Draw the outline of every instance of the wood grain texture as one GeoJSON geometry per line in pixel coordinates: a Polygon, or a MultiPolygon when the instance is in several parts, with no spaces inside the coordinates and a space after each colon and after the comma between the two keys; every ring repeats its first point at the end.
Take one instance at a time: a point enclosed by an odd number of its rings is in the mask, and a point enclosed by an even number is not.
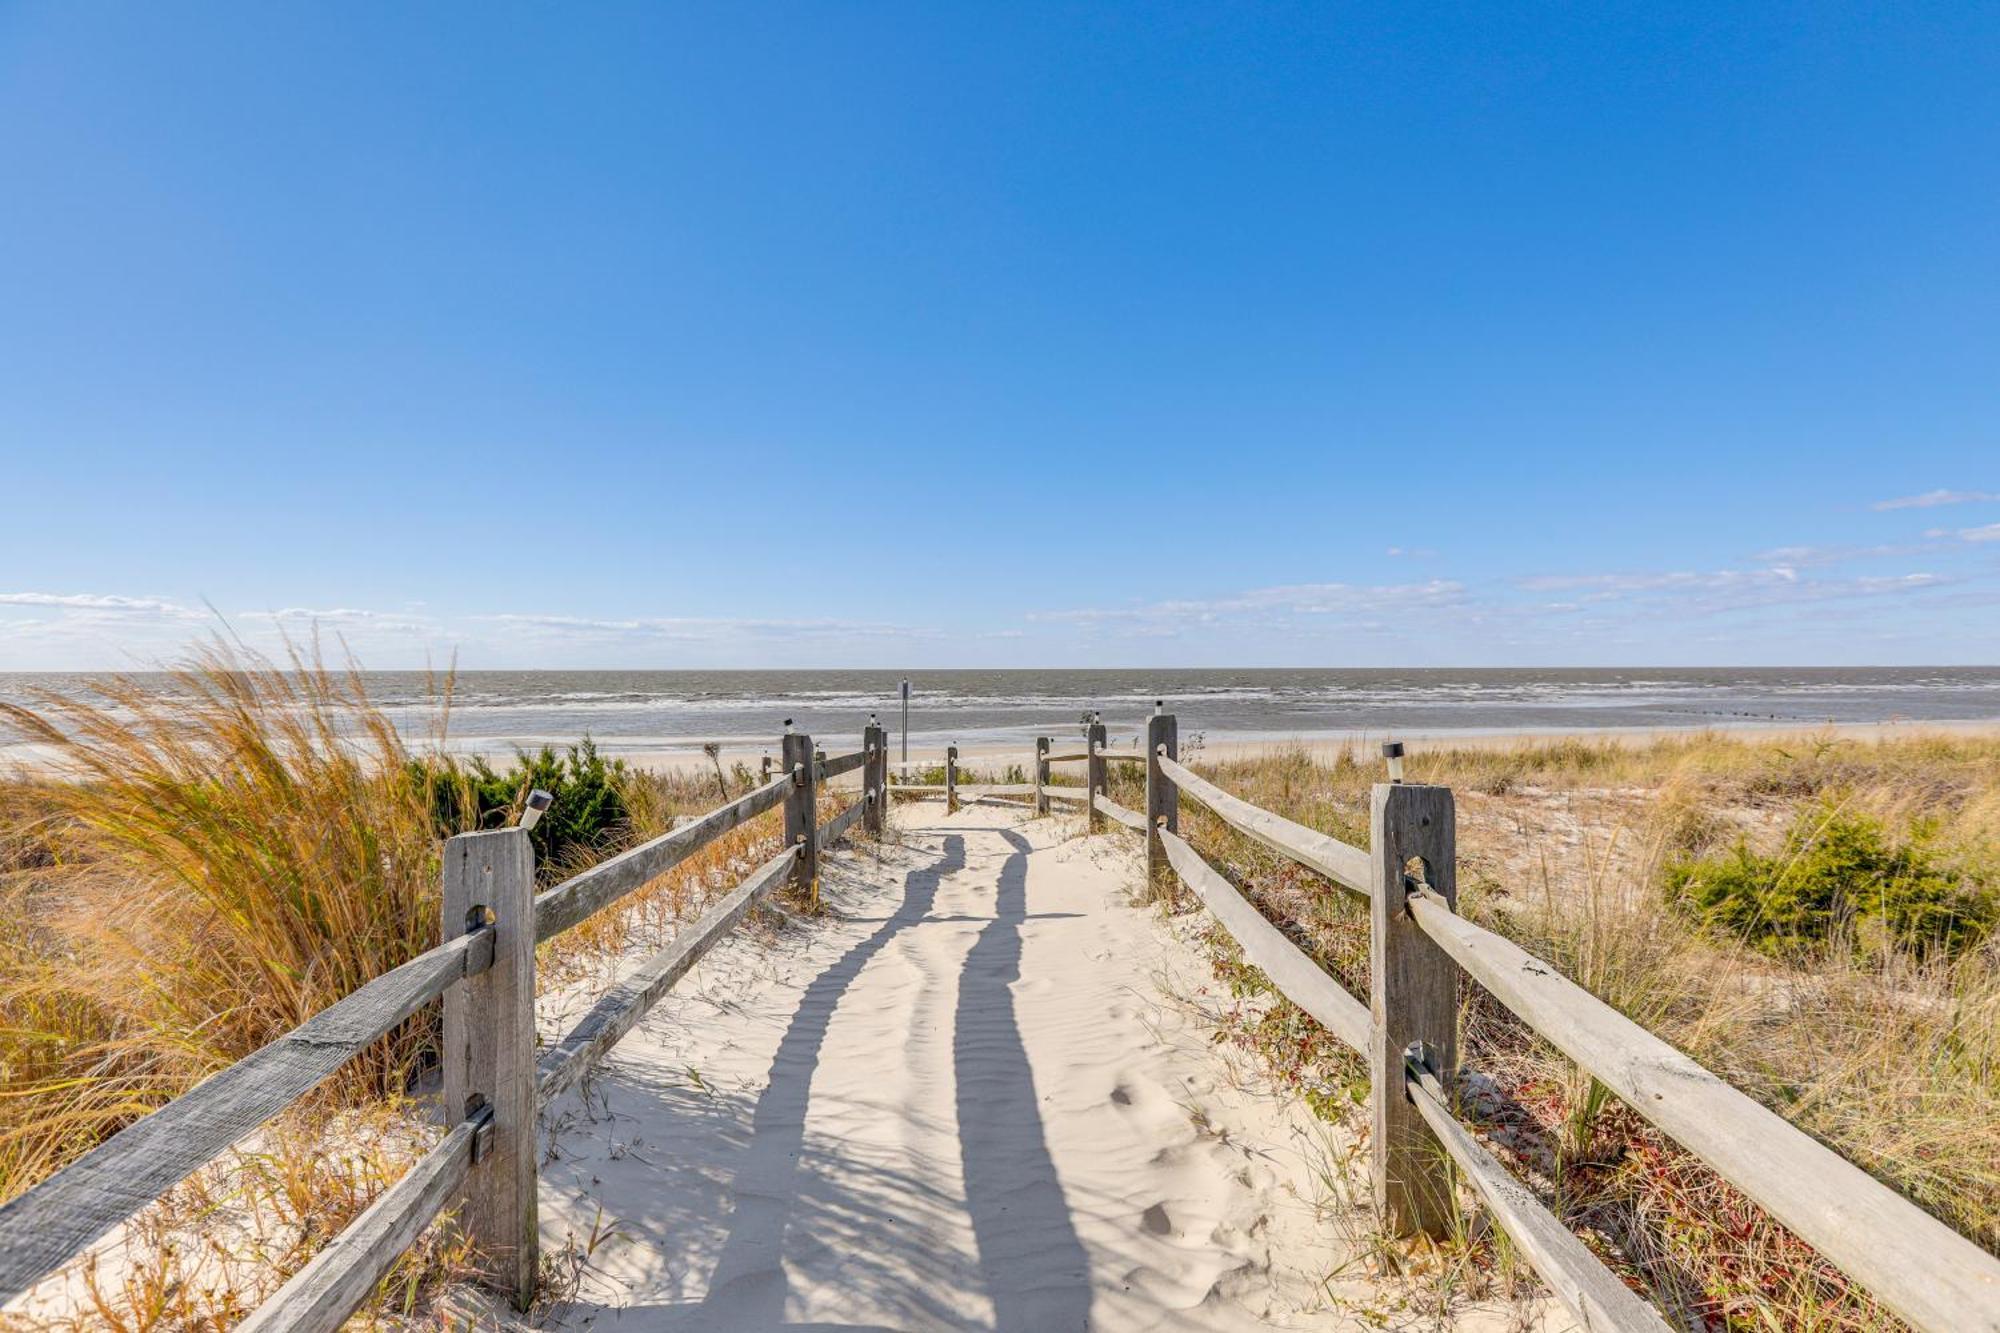
{"type": "Polygon", "coordinates": [[[1585,1330],[1613,1333],[1671,1333],[1669,1325],[1650,1304],[1626,1286],[1467,1129],[1454,1118],[1441,1085],[1430,1071],[1410,1071],[1408,1093],[1418,1113],[1485,1203],[1495,1220],[1585,1330]]]}
{"type": "Polygon", "coordinates": [[[1090,754],[1085,751],[1050,753],[1045,760],[1050,763],[1077,762],[1086,762],[1092,758],[1090,754]]]}
{"type": "Polygon", "coordinates": [[[1098,813],[1108,817],[1128,829],[1142,834],[1146,833],[1146,822],[1143,815],[1124,806],[1099,793],[1094,799],[1093,803],[1098,813]]]}
{"type": "Polygon", "coordinates": [[[1365,1053],[1368,1048],[1369,1017],[1367,1008],[1273,925],[1221,875],[1212,869],[1177,833],[1163,832],[1160,837],[1172,868],[1243,950],[1246,959],[1261,970],[1279,992],[1355,1051],[1365,1053]]]}
{"type": "Polygon", "coordinates": [[[1049,737],[1037,737],[1035,744],[1035,757],[1033,783],[1035,812],[1043,817],[1051,813],[1046,792],[1049,780],[1049,755],[1051,744],[1049,737]]]}
{"type": "Polygon", "coordinates": [[[785,848],[746,877],[742,883],[706,911],[694,924],[678,934],[668,945],[618,981],[562,1039],[543,1053],[538,1063],[538,1099],[544,1106],[602,1060],[616,1042],[643,1018],[692,966],[729,932],[773,889],[784,882],[799,854],[797,846],[785,848]]]}
{"type": "Polygon", "coordinates": [[[1373,1177],[1378,1212],[1392,1237],[1418,1233],[1441,1238],[1454,1229],[1457,1209],[1449,1169],[1440,1143],[1406,1094],[1405,1053],[1421,1046],[1431,1068],[1452,1079],[1457,1067],[1457,965],[1419,926],[1405,907],[1408,866],[1420,860],[1424,879],[1444,903],[1455,904],[1455,806],[1448,787],[1376,784],[1371,803],[1371,849],[1374,866],[1370,951],[1370,1059],[1373,1177]]]}
{"type": "Polygon", "coordinates": [[[539,942],[554,937],[656,879],[707,844],[758,815],[778,807],[794,790],[788,773],[782,773],[762,787],[671,832],[611,858],[567,880],[541,895],[536,902],[536,937],[539,942]]]}
{"type": "Polygon", "coordinates": [[[490,1146],[466,1176],[458,1194],[460,1226],[478,1246],[487,1278],[523,1311],[532,1303],[538,1269],[538,1220],[534,995],[536,931],[533,852],[527,831],[517,828],[462,834],[447,841],[443,855],[442,912],[447,931],[478,913],[489,918],[495,934],[493,966],[445,992],[441,1059],[446,1116],[473,1119],[482,1106],[492,1108],[490,1146]]]}
{"type": "Polygon", "coordinates": [[[887,781],[886,732],[879,724],[871,723],[865,728],[863,747],[868,758],[863,777],[863,796],[868,808],[864,816],[864,828],[869,834],[880,835],[885,828],[886,797],[884,790],[887,781]]]}
{"type": "Polygon", "coordinates": [[[1625,1103],[1704,1161],[1910,1324],[1922,1330],[2000,1333],[2000,1260],[1584,990],[1520,947],[1420,896],[1409,904],[1413,920],[1467,972],[1543,1037],[1612,1090],[1625,1103]]]}
{"type": "Polygon", "coordinates": [[[1262,844],[1333,880],[1337,884],[1365,897],[1371,892],[1372,866],[1367,852],[1243,801],[1170,758],[1160,761],[1160,769],[1177,784],[1181,792],[1199,801],[1230,826],[1262,844]]]}
{"type": "Polygon", "coordinates": [[[1104,829],[1104,814],[1095,798],[1103,796],[1108,791],[1108,777],[1106,767],[1101,753],[1106,732],[1105,724],[1093,722],[1086,729],[1086,767],[1085,790],[1094,798],[1086,803],[1086,833],[1095,833],[1104,829]]]}
{"type": "Polygon", "coordinates": [[[856,822],[862,819],[868,804],[864,798],[854,802],[832,818],[815,833],[815,841],[818,848],[822,851],[836,842],[848,832],[856,822]]]}
{"type": "Polygon", "coordinates": [[[468,933],[460,929],[445,943],[367,983],[273,1043],[221,1071],[158,1110],[131,1124],[30,1190],[0,1207],[0,1302],[16,1296],[271,1118],[461,978],[486,968],[493,957],[494,933],[489,927],[468,933]]]}
{"type": "Polygon", "coordinates": [[[793,777],[793,786],[784,803],[784,846],[799,848],[799,855],[791,865],[792,886],[800,899],[810,901],[816,891],[818,876],[818,847],[815,831],[817,815],[817,792],[811,738],[806,734],[792,733],[783,738],[782,762],[793,777]]]}
{"type": "Polygon", "coordinates": [[[862,768],[868,760],[867,751],[863,749],[852,753],[827,759],[820,765],[818,775],[822,782],[862,768]]]}
{"type": "Polygon", "coordinates": [[[476,1124],[462,1121],[340,1233],[329,1240],[309,1262],[235,1329],[237,1333],[335,1333],[370,1296],[383,1277],[458,1191],[471,1167],[476,1124]]]}
{"type": "Polygon", "coordinates": [[[1148,719],[1144,760],[1147,764],[1145,821],[1146,829],[1146,871],[1149,885],[1157,885],[1168,868],[1164,850],[1157,835],[1158,829],[1178,832],[1178,792],[1172,779],[1158,763],[1160,758],[1175,759],[1178,753],[1177,716],[1170,714],[1155,714],[1148,719]]]}
{"type": "Polygon", "coordinates": [[[1082,788],[1050,786],[1044,789],[1044,794],[1048,799],[1068,802],[1083,803],[1087,797],[1082,788]]]}
{"type": "Polygon", "coordinates": [[[952,745],[947,748],[945,771],[945,791],[948,814],[958,809],[958,749],[956,745],[952,745]]]}

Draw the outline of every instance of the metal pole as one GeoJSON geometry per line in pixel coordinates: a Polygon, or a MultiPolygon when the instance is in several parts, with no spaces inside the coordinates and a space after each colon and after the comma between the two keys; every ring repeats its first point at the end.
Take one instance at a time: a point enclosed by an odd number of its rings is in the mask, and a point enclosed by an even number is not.
{"type": "Polygon", "coordinates": [[[901,683],[902,721],[901,759],[906,765],[909,759],[908,743],[909,733],[910,682],[906,677],[901,683]]]}

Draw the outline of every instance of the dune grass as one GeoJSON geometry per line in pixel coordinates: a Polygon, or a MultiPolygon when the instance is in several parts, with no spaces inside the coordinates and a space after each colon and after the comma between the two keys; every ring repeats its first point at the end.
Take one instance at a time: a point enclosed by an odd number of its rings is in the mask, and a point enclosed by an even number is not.
{"type": "MultiPolygon", "coordinates": [[[[523,756],[506,771],[445,757],[451,679],[438,678],[432,735],[408,742],[368,697],[357,668],[329,666],[313,645],[273,662],[220,642],[197,649],[167,680],[99,679],[90,696],[54,695],[0,711],[0,732],[43,744],[59,756],[56,768],[0,779],[0,1199],[14,1196],[115,1131],[438,940],[441,841],[453,831],[504,823],[527,785],[555,785],[564,818],[547,820],[544,878],[556,879],[718,803],[715,774],[630,772],[588,751],[523,756]]],[[[53,1329],[225,1328],[252,1308],[417,1158],[434,1134],[413,1091],[436,1057],[435,1005],[379,1043],[301,1105],[142,1215],[114,1272],[85,1266],[80,1303],[21,1325],[53,1329]]],[[[629,899],[541,947],[537,969],[545,985],[590,985],[625,951],[660,940],[779,845],[775,812],[746,823],[629,899]]],[[[434,1229],[381,1288],[368,1319],[419,1306],[466,1266],[466,1252],[445,1225],[434,1229]]]]}
{"type": "MultiPolygon", "coordinates": [[[[1923,848],[1924,900],[1987,901],[2000,881],[2000,741],[1928,738],[1875,742],[1694,736],[1639,746],[1574,741],[1500,749],[1430,750],[1410,757],[1410,781],[1446,783],[1459,793],[1461,911],[1511,938],[1986,1247],[2000,1250],[2000,950],[1989,921],[1915,939],[1877,930],[1859,913],[1771,948],[1754,912],[1733,919],[1686,908],[1687,868],[1762,862],[1765,878],[1738,876],[1737,891],[1783,893],[1801,847],[1798,829],[1838,818],[1876,826],[1888,865],[1913,840],[1923,848]]],[[[1878,1329],[1901,1325],[1694,1158],[1674,1146],[1468,982],[1461,1017],[1471,1110],[1537,1191],[1687,1328],[1878,1329]]],[[[1367,994],[1367,924],[1361,904],[1188,806],[1183,825],[1264,911],[1359,995],[1367,994]]],[[[1226,939],[1214,940],[1217,977],[1241,997],[1229,1032],[1333,1119],[1356,1114],[1366,1090],[1366,1069],[1242,966],[1226,939]]],[[[1348,756],[1322,763],[1301,752],[1201,765],[1206,776],[1247,800],[1366,847],[1367,790],[1381,772],[1348,756]]],[[[1847,848],[1820,871],[1856,875],[1880,864],[1847,848]]],[[[1114,799],[1136,801],[1136,775],[1113,773],[1114,799]]]]}

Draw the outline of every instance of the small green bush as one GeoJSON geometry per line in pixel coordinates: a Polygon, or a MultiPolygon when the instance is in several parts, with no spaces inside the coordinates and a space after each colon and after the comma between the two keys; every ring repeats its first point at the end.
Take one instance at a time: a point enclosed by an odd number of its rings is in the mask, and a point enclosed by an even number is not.
{"type": "Polygon", "coordinates": [[[441,837],[469,830],[505,827],[519,819],[528,792],[538,787],[551,793],[554,801],[530,834],[538,867],[558,871],[571,867],[580,856],[600,854],[627,838],[633,821],[624,790],[628,777],[622,760],[605,760],[589,737],[560,753],[550,745],[533,754],[519,751],[506,771],[497,771],[483,756],[422,775],[431,785],[435,824],[441,837]]]}
{"type": "Polygon", "coordinates": [[[1904,840],[1894,841],[1881,822],[1825,800],[1800,813],[1777,856],[1760,856],[1740,837],[1731,850],[1714,856],[1680,856],[1666,863],[1665,886],[1670,903],[1703,925],[1741,937],[1765,952],[1781,956],[1806,956],[1842,939],[1859,952],[1873,952],[1891,944],[1924,953],[1954,954],[1984,938],[2000,917],[2000,897],[1971,874],[1950,867],[1932,844],[1933,827],[1923,822],[1912,826],[1904,840]]]}

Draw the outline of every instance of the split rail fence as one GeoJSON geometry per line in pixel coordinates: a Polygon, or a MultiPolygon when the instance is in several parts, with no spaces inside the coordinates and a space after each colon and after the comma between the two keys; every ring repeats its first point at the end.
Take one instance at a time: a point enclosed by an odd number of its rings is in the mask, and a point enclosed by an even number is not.
{"type": "Polygon", "coordinates": [[[537,894],[530,834],[521,827],[463,834],[445,843],[442,873],[443,943],[367,983],[283,1036],[122,1130],[0,1209],[0,1303],[20,1295],[288,1107],[433,1000],[443,999],[442,1098],[450,1128],[440,1141],[238,1327],[263,1333],[338,1329],[367,1298],[400,1255],[441,1212],[456,1210],[460,1227],[491,1263],[486,1276],[524,1310],[532,1298],[538,1265],[536,1118],[542,1106],[594,1066],[704,954],[780,884],[809,899],[816,890],[820,852],[860,821],[879,833],[886,805],[886,735],[871,722],[857,751],[829,759],[802,733],[783,737],[783,772],[741,797],[537,894]],[[757,816],[783,806],[783,847],[605,995],[560,1041],[537,1055],[534,1016],[535,948],[655,881],[717,838],[757,816]],[[860,798],[815,828],[821,784],[863,769],[860,798]]]}
{"type": "Polygon", "coordinates": [[[802,734],[783,738],[783,771],[746,795],[536,895],[529,835],[517,828],[461,835],[446,843],[443,872],[444,943],[370,982],[281,1038],[125,1129],[0,1210],[0,1302],[21,1293],[236,1143],[434,999],[443,998],[443,1104],[457,1119],[445,1137],[240,1327],[264,1332],[337,1329],[432,1219],[447,1209],[498,1268],[488,1277],[525,1307],[537,1269],[535,1119],[541,1107],[592,1067],[715,944],[781,883],[811,894],[821,851],[860,821],[879,833],[895,796],[1012,803],[1048,816],[1057,802],[1081,806],[1090,833],[1118,824],[1145,838],[1148,875],[1174,875],[1193,892],[1279,992],[1369,1062],[1374,1196],[1384,1223],[1394,1235],[1450,1232],[1458,1206],[1454,1167],[1561,1300],[1590,1330],[1664,1330],[1668,1325],[1487,1149],[1457,1115],[1459,980],[1468,975],[1552,1045],[1763,1208],[1909,1324],[1928,1333],[2000,1333],[2000,1261],[1506,939],[1456,914],[1455,806],[1450,788],[1389,782],[1372,789],[1370,848],[1362,850],[1241,800],[1179,763],[1176,718],[1156,712],[1141,753],[1109,750],[1101,720],[1086,726],[1082,750],[1057,753],[1050,738],[1037,739],[1030,784],[961,784],[956,746],[946,752],[943,784],[891,783],[890,770],[939,766],[889,762],[884,729],[870,722],[860,750],[829,760],[802,734]],[[726,832],[782,805],[783,848],[603,997],[559,1043],[535,1055],[534,948],[644,887],[726,832]],[[1182,798],[1370,905],[1370,993],[1365,1004],[1326,973],[1179,835],[1182,798]],[[815,828],[819,785],[860,768],[860,799],[815,828]],[[1145,811],[1133,811],[1108,797],[1111,763],[1145,764],[1145,811]],[[1085,764],[1082,788],[1052,784],[1053,764],[1085,764]]]}
{"type": "Polygon", "coordinates": [[[1369,1062],[1373,1188],[1378,1211],[1392,1235],[1448,1234],[1458,1207],[1453,1167],[1582,1326],[1591,1330],[1665,1330],[1663,1317],[1622,1281],[1460,1121],[1455,1097],[1464,1075],[1457,1040],[1459,982],[1468,975],[1550,1044],[1763,1208],[1909,1325],[1937,1333],[2000,1333],[2000,1260],[1511,942],[1457,914],[1455,805],[1449,787],[1386,782],[1373,787],[1369,849],[1357,848],[1234,797],[1179,762],[1176,717],[1158,712],[1147,720],[1143,753],[1108,750],[1102,721],[1087,726],[1082,750],[1055,754],[1047,737],[1036,740],[1033,808],[1047,815],[1051,798],[1082,802],[1091,833],[1115,823],[1143,836],[1149,877],[1171,873],[1190,889],[1281,994],[1369,1062]],[[1196,801],[1226,825],[1367,902],[1371,916],[1370,991],[1365,1004],[1330,976],[1179,835],[1181,799],[1196,801]],[[1145,812],[1134,811],[1108,798],[1108,765],[1145,763],[1145,812]],[[1082,790],[1049,786],[1054,763],[1085,764],[1082,790]]]}

